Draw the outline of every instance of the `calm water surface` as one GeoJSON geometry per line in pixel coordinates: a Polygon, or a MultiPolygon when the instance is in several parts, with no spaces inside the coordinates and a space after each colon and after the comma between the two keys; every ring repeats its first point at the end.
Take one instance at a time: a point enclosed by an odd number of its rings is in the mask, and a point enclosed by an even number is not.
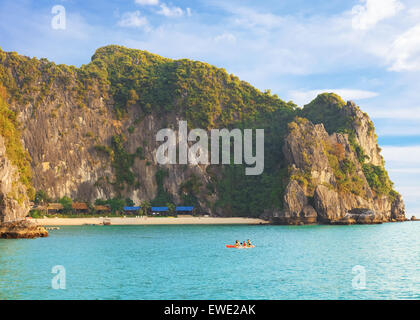
{"type": "Polygon", "coordinates": [[[93,226],[63,227],[59,230],[50,231],[50,238],[29,240],[0,240],[0,299],[420,299],[420,222],[408,222],[378,225],[344,226],[172,226],[93,226]],[[50,271],[54,265],[63,265],[66,270],[66,290],[52,290],[51,281],[54,276],[50,271]],[[360,290],[352,288],[352,267],[362,265],[366,271],[366,289],[360,290]],[[223,246],[237,239],[242,241],[249,238],[253,241],[257,248],[244,250],[228,249],[223,246]]]}

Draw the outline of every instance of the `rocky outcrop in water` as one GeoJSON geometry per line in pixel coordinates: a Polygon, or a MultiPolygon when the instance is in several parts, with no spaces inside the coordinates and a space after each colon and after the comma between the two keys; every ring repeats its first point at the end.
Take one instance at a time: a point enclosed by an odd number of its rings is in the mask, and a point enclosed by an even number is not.
{"type": "Polygon", "coordinates": [[[0,238],[7,239],[29,239],[43,237],[48,237],[48,232],[45,228],[34,223],[26,220],[20,220],[22,221],[7,222],[0,224],[0,238]]]}
{"type": "MultiPolygon", "coordinates": [[[[289,133],[286,138],[283,151],[291,169],[290,180],[284,198],[284,209],[274,216],[274,222],[285,224],[300,224],[304,216],[302,209],[310,204],[309,209],[312,214],[311,222],[335,224],[369,224],[405,220],[405,209],[401,196],[395,193],[392,188],[386,189],[387,193],[382,193],[373,182],[371,187],[366,175],[372,179],[384,179],[383,183],[388,183],[386,172],[382,167],[383,161],[376,143],[372,144],[371,140],[361,135],[366,131],[363,124],[369,121],[367,115],[357,112],[353,118],[358,124],[356,128],[360,131],[357,145],[373,160],[360,162],[355,146],[350,143],[348,134],[334,133],[329,135],[322,124],[315,125],[306,119],[298,118],[289,125],[289,133]],[[382,176],[375,175],[371,177],[368,170],[373,166],[382,176]],[[365,146],[364,141],[368,141],[365,146]]],[[[345,114],[353,114],[355,108],[353,103],[347,103],[345,114]]]]}

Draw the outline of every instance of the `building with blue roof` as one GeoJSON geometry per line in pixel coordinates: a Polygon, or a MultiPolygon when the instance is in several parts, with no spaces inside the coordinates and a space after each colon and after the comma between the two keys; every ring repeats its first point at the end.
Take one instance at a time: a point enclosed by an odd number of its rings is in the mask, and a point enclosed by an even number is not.
{"type": "Polygon", "coordinates": [[[168,215],[169,211],[169,208],[167,207],[152,207],[151,209],[152,215],[168,215]]]}
{"type": "Polygon", "coordinates": [[[126,206],[124,207],[123,208],[124,212],[127,213],[133,213],[138,212],[141,208],[140,206],[136,206],[130,207],[131,206],[126,206]]]}
{"type": "Polygon", "coordinates": [[[193,206],[178,206],[180,207],[176,207],[176,211],[179,212],[193,212],[194,208],[193,206]]]}
{"type": "Polygon", "coordinates": [[[152,207],[152,211],[155,212],[164,212],[169,211],[169,208],[167,207],[152,207]]]}

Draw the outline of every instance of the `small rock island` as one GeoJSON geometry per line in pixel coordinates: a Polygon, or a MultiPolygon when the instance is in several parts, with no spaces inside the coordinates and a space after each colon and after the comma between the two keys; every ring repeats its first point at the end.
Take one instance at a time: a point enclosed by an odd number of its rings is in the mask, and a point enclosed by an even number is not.
{"type": "Polygon", "coordinates": [[[401,196],[392,188],[392,184],[384,167],[384,162],[377,144],[373,126],[367,114],[363,113],[353,102],[344,103],[339,97],[331,94],[318,96],[313,102],[303,108],[302,113],[307,118],[297,118],[289,124],[289,129],[283,148],[283,153],[290,168],[290,178],[283,197],[284,209],[274,213],[271,217],[275,222],[282,224],[303,224],[314,223],[339,224],[369,224],[386,222],[405,221],[405,208],[401,196]],[[326,118],[325,126],[321,121],[324,114],[326,118]],[[307,119],[312,119],[316,124],[307,119]]]}

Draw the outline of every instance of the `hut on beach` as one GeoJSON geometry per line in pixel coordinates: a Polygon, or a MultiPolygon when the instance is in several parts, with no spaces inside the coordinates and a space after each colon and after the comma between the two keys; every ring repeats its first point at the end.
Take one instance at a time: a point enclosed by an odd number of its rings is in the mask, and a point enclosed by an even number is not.
{"type": "Polygon", "coordinates": [[[95,207],[94,205],[94,210],[98,213],[107,213],[111,211],[111,209],[109,205],[96,205],[95,207]]]}
{"type": "Polygon", "coordinates": [[[89,208],[87,204],[86,203],[78,202],[73,202],[72,205],[72,209],[73,213],[80,214],[87,213],[89,212],[89,208]]]}
{"type": "Polygon", "coordinates": [[[62,204],[60,203],[49,203],[46,208],[47,214],[57,214],[62,213],[64,208],[62,204]]]}

